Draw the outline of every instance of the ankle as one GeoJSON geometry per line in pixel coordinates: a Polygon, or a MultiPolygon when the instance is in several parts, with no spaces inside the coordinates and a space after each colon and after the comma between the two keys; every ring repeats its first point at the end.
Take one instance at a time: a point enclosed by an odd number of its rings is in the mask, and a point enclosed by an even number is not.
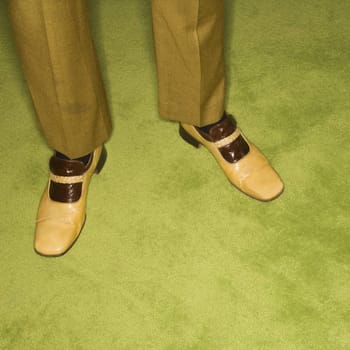
{"type": "Polygon", "coordinates": [[[221,118],[217,121],[213,123],[205,125],[206,126],[199,127],[197,128],[201,131],[207,133],[209,133],[210,129],[216,126],[224,121],[225,119],[230,118],[232,119],[233,125],[235,129],[237,127],[236,122],[234,118],[233,118],[229,115],[224,112],[221,118]]]}
{"type": "Polygon", "coordinates": [[[70,158],[64,154],[57,151],[55,151],[55,156],[58,158],[66,160],[73,160],[82,162],[85,165],[87,165],[89,162],[92,154],[90,153],[84,156],[76,158],[70,158]]]}

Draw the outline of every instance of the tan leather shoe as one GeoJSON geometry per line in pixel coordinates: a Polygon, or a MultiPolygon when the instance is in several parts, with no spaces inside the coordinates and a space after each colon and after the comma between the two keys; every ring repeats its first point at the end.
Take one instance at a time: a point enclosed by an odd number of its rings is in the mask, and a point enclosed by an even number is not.
{"type": "Polygon", "coordinates": [[[98,173],[103,167],[106,157],[106,151],[102,145],[93,152],[87,165],[77,160],[66,160],[53,156],[50,160],[50,177],[46,188],[42,196],[39,207],[37,216],[34,246],[35,251],[40,255],[49,256],[60,256],[67,252],[71,247],[78,237],[85,221],[86,202],[89,183],[91,178],[94,173],[98,173]]]}
{"type": "Polygon", "coordinates": [[[237,128],[235,119],[231,116],[225,114],[219,123],[215,124],[211,127],[198,128],[192,125],[181,123],[179,131],[182,138],[193,146],[198,147],[202,144],[211,152],[231,183],[240,190],[251,197],[263,201],[268,201],[274,199],[282,193],[284,187],[280,178],[264,156],[257,148],[246,139],[239,128],[237,128]]]}

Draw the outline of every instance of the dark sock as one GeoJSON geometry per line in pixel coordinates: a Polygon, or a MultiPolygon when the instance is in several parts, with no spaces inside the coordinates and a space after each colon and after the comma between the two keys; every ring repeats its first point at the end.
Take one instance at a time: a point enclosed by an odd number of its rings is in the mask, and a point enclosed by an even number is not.
{"type": "Polygon", "coordinates": [[[57,151],[56,150],[55,156],[61,159],[68,160],[76,160],[81,162],[85,164],[83,165],[87,165],[90,159],[91,155],[92,154],[88,154],[82,157],[72,159],[61,153],[57,151]]]}
{"type": "Polygon", "coordinates": [[[226,114],[224,113],[220,120],[212,124],[207,125],[199,128],[201,130],[205,132],[206,133],[208,133],[211,128],[212,127],[219,123],[223,121],[224,118],[226,118],[226,114]]]}

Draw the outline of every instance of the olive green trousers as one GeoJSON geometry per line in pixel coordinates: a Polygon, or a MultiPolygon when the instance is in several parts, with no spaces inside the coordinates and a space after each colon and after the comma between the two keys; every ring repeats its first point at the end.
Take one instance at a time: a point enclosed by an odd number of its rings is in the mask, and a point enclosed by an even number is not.
{"type": "MultiPolygon", "coordinates": [[[[97,57],[91,37],[86,0],[9,0],[9,14],[24,73],[38,118],[48,145],[72,158],[79,157],[88,153],[107,140],[111,132],[112,126],[97,57]]],[[[224,109],[224,5],[223,0],[152,0],[152,15],[158,79],[159,113],[162,118],[202,126],[216,122],[222,116],[224,109]]]]}

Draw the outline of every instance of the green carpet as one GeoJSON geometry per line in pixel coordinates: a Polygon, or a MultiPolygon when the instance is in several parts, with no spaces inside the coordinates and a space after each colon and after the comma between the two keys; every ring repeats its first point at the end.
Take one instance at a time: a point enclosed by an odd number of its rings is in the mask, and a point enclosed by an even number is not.
{"type": "Polygon", "coordinates": [[[107,145],[109,158],[104,171],[93,179],[89,194],[87,223],[78,242],[68,254],[61,258],[49,259],[38,256],[32,250],[33,231],[38,201],[47,180],[47,161],[51,154],[37,128],[35,117],[16,54],[6,13],[6,2],[0,2],[1,209],[0,322],[0,349],[68,349],[263,350],[291,350],[350,349],[350,275],[349,164],[350,2],[345,0],[311,0],[303,2],[268,0],[239,0],[226,2],[227,111],[235,114],[242,129],[267,155],[285,182],[285,192],[279,199],[270,203],[260,203],[245,196],[231,186],[206,150],[192,148],[178,137],[176,123],[159,120],[157,109],[156,81],[149,1],[138,0],[118,1],[91,1],[90,13],[114,121],[114,133],[107,145]]]}

